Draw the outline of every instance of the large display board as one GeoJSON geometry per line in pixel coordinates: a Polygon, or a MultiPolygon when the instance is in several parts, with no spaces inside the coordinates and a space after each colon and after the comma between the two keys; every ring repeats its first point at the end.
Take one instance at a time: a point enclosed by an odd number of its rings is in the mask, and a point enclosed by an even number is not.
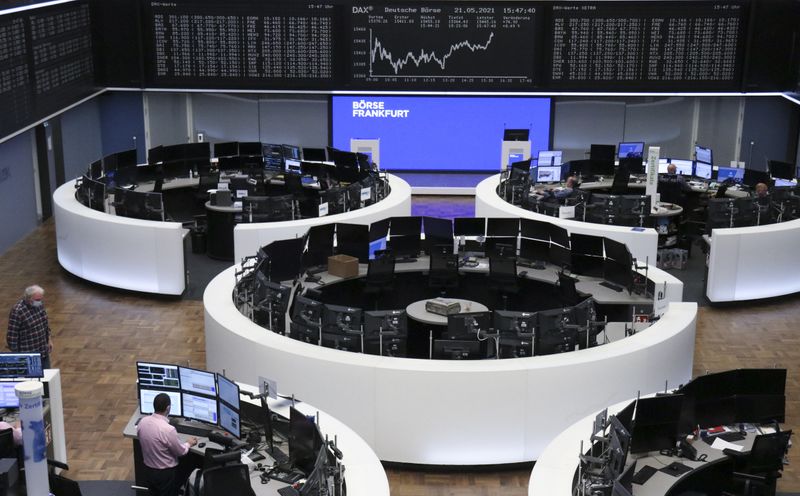
{"type": "Polygon", "coordinates": [[[188,2],[148,1],[145,9],[146,59],[149,80],[156,86],[191,88],[196,87],[258,88],[283,87],[328,88],[334,84],[340,63],[335,57],[338,51],[336,39],[340,25],[337,14],[340,8],[328,3],[214,2],[197,0],[188,2]]]}
{"type": "Polygon", "coordinates": [[[332,121],[333,146],[348,151],[351,138],[380,138],[381,168],[392,170],[496,170],[500,155],[504,128],[522,128],[530,130],[531,151],[534,155],[540,150],[546,150],[549,142],[551,102],[549,98],[490,97],[333,96],[332,121]]]}
{"type": "Polygon", "coordinates": [[[357,88],[470,88],[512,89],[531,88],[537,83],[536,64],[538,50],[539,10],[542,4],[520,3],[426,2],[422,4],[354,4],[351,8],[351,54],[350,83],[357,88]]]}
{"type": "Polygon", "coordinates": [[[0,137],[7,135],[92,93],[94,89],[94,82],[90,9],[87,1],[76,1],[63,4],[9,13],[0,12],[0,108],[4,114],[0,121],[0,137]]]}
{"type": "Polygon", "coordinates": [[[734,90],[740,87],[746,23],[746,3],[738,1],[712,2],[617,2],[596,2],[561,2],[553,5],[548,28],[550,42],[548,71],[550,87],[561,89],[614,90],[626,89],[677,90],[734,90]]]}

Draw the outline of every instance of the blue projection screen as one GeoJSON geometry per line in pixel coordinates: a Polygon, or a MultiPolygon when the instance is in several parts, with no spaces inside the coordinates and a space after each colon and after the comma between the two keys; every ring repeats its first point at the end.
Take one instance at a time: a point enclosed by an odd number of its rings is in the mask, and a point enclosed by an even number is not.
{"type": "Polygon", "coordinates": [[[550,131],[550,98],[498,97],[437,97],[333,96],[332,105],[333,146],[342,150],[350,150],[350,139],[380,139],[380,165],[382,169],[397,170],[498,170],[500,166],[502,137],[504,128],[530,129],[531,153],[535,158],[539,150],[548,150],[550,131]]]}

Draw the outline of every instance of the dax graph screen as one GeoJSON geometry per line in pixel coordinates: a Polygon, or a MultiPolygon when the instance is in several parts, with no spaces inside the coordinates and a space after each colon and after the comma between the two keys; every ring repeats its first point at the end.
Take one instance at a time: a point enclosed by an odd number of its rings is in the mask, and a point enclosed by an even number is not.
{"type": "Polygon", "coordinates": [[[537,7],[529,3],[517,4],[464,2],[440,4],[435,3],[415,4],[356,4],[351,6],[351,60],[350,85],[361,88],[429,88],[458,86],[467,89],[530,88],[537,85],[535,70],[539,48],[537,42],[540,22],[537,7]]]}

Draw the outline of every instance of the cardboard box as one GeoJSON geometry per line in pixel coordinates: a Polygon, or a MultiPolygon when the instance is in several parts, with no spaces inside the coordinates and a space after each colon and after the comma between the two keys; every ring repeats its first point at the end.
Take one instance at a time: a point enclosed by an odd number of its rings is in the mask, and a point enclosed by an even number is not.
{"type": "Polygon", "coordinates": [[[354,277],[358,276],[359,270],[359,263],[357,258],[346,255],[337,255],[328,257],[328,273],[335,276],[345,278],[354,277]]]}

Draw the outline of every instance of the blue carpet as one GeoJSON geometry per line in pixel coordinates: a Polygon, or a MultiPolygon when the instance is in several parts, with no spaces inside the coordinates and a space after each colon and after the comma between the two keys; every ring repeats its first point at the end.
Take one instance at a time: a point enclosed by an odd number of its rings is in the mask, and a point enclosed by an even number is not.
{"type": "Polygon", "coordinates": [[[413,187],[474,187],[483,180],[490,176],[498,173],[498,171],[487,172],[483,173],[458,173],[424,172],[401,172],[398,171],[390,173],[401,178],[407,182],[413,187]]]}

